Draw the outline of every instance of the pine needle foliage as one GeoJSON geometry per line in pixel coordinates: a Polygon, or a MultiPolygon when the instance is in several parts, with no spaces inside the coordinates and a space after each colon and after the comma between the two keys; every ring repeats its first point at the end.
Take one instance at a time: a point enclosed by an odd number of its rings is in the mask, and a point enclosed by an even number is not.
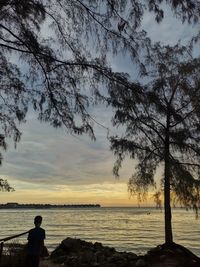
{"type": "Polygon", "coordinates": [[[14,190],[9,184],[10,183],[6,182],[8,181],[0,178],[0,191],[9,192],[15,191],[14,190]]]}
{"type": "MultiPolygon", "coordinates": [[[[88,105],[96,103],[103,89],[118,87],[122,90],[128,87],[132,90],[137,86],[131,82],[125,73],[114,73],[107,60],[107,53],[115,55],[121,53],[128,53],[133,61],[138,64],[141,69],[145,74],[145,67],[140,60],[139,52],[144,50],[147,54],[152,44],[145,31],[139,28],[144,14],[148,10],[157,22],[161,22],[164,16],[163,3],[170,6],[175,16],[179,17],[184,22],[197,23],[200,11],[199,1],[151,0],[146,1],[132,0],[105,0],[101,1],[95,0],[52,0],[48,1],[40,0],[1,0],[0,5],[0,149],[6,150],[6,137],[13,137],[15,145],[20,139],[21,135],[19,124],[26,121],[26,115],[29,109],[36,111],[39,120],[50,123],[54,127],[65,127],[69,132],[77,134],[87,133],[91,138],[95,139],[93,128],[93,119],[88,111],[88,105]]],[[[0,162],[3,157],[0,153],[0,162]]]]}
{"type": "Polygon", "coordinates": [[[115,175],[117,176],[123,160],[128,155],[132,159],[139,160],[136,169],[129,181],[128,187],[129,191],[132,195],[138,194],[140,201],[150,188],[156,188],[155,174],[158,167],[163,169],[163,177],[161,177],[161,189],[164,193],[165,219],[166,243],[172,243],[171,214],[171,208],[170,203],[173,196],[175,202],[180,204],[188,208],[193,208],[197,213],[200,206],[200,126],[199,104],[200,94],[200,59],[192,57],[190,48],[182,46],[179,44],[173,47],[156,44],[152,50],[151,55],[146,58],[147,74],[136,99],[135,89],[134,91],[128,88],[125,91],[118,88],[110,91],[110,95],[109,102],[116,110],[113,120],[113,125],[118,126],[123,125],[124,131],[123,137],[115,136],[111,137],[111,148],[117,157],[116,163],[113,170],[115,175]]]}
{"type": "Polygon", "coordinates": [[[112,87],[117,83],[124,87],[128,83],[126,75],[113,73],[106,59],[107,52],[115,54],[128,52],[131,58],[136,62],[140,63],[138,51],[142,49],[149,49],[150,41],[143,30],[139,29],[145,11],[148,10],[157,21],[161,22],[164,15],[161,4],[165,3],[171,7],[175,15],[183,21],[194,23],[198,21],[200,9],[199,1],[151,0],[145,1],[125,0],[105,0],[101,1],[95,0],[52,0],[48,1],[40,0],[2,0],[0,4],[0,106],[0,132],[4,137],[12,136],[15,143],[19,141],[21,134],[18,128],[19,122],[24,122],[28,109],[33,108],[41,121],[47,122],[56,127],[64,126],[71,132],[78,134],[87,133],[94,139],[92,119],[87,109],[94,95],[98,96],[99,91],[103,87],[112,87]]]}

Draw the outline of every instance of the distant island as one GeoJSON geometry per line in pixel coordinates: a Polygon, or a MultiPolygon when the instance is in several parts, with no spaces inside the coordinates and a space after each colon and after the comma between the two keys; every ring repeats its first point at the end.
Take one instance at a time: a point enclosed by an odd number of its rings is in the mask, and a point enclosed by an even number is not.
{"type": "Polygon", "coordinates": [[[51,204],[27,204],[11,203],[8,203],[4,204],[0,204],[0,209],[34,209],[42,209],[59,208],[99,208],[102,206],[99,204],[65,204],[61,205],[51,204]]]}

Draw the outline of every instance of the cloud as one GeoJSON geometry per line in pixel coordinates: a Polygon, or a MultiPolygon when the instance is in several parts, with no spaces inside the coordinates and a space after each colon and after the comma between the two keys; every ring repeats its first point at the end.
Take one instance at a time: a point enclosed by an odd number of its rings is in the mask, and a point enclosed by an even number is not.
{"type": "MultiPolygon", "coordinates": [[[[20,188],[20,181],[38,185],[38,188],[41,184],[56,185],[71,185],[76,184],[84,185],[107,182],[114,183],[115,179],[112,173],[112,169],[114,162],[114,157],[112,153],[109,149],[109,143],[106,136],[107,134],[106,130],[101,128],[100,126],[96,127],[96,133],[97,139],[94,143],[88,136],[75,137],[66,133],[64,129],[55,129],[47,124],[42,124],[33,117],[30,116],[29,120],[27,122],[22,128],[23,134],[21,142],[18,145],[16,151],[11,144],[6,154],[5,152],[3,165],[1,168],[1,174],[5,176],[11,181],[19,181],[17,188],[20,188]]],[[[122,174],[121,181],[127,181],[130,175],[127,166],[132,166],[131,162],[127,161],[125,164],[127,165],[122,174]]],[[[105,117],[106,112],[104,112],[105,117]]]]}
{"type": "Polygon", "coordinates": [[[25,187],[11,193],[0,193],[0,202],[3,203],[11,202],[28,203],[38,203],[67,204],[90,203],[98,203],[104,206],[115,206],[128,205],[132,206],[134,205],[138,205],[136,197],[130,199],[127,192],[127,184],[115,181],[117,182],[113,183],[109,183],[82,185],[55,186],[42,184],[41,187],[37,187],[34,183],[30,188],[30,184],[23,182],[21,182],[25,187]]]}

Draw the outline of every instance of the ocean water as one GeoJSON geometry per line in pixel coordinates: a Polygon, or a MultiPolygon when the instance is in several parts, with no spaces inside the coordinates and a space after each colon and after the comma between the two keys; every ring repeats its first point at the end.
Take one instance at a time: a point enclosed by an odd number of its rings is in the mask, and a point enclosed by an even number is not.
{"type": "MultiPolygon", "coordinates": [[[[46,230],[46,238],[45,243],[51,252],[65,237],[79,238],[88,241],[104,243],[103,245],[115,247],[119,251],[129,251],[138,254],[142,254],[159,244],[164,243],[164,215],[162,211],[152,208],[95,208],[83,209],[72,208],[70,209],[53,209],[31,210],[24,209],[14,210],[0,210],[0,238],[11,236],[28,230],[33,227],[33,218],[37,215],[43,215],[43,223],[42,227],[46,230]]],[[[187,211],[183,209],[173,209],[173,225],[174,241],[185,246],[200,257],[200,219],[195,219],[195,214],[191,211],[187,211]]],[[[26,243],[27,235],[14,240],[17,242],[26,243]]]]}

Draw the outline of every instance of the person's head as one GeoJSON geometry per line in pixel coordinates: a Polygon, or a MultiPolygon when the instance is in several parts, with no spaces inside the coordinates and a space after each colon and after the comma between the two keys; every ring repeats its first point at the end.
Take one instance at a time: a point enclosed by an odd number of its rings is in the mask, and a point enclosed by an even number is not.
{"type": "Polygon", "coordinates": [[[42,217],[39,215],[34,218],[34,222],[35,226],[40,226],[42,222],[42,217]]]}

